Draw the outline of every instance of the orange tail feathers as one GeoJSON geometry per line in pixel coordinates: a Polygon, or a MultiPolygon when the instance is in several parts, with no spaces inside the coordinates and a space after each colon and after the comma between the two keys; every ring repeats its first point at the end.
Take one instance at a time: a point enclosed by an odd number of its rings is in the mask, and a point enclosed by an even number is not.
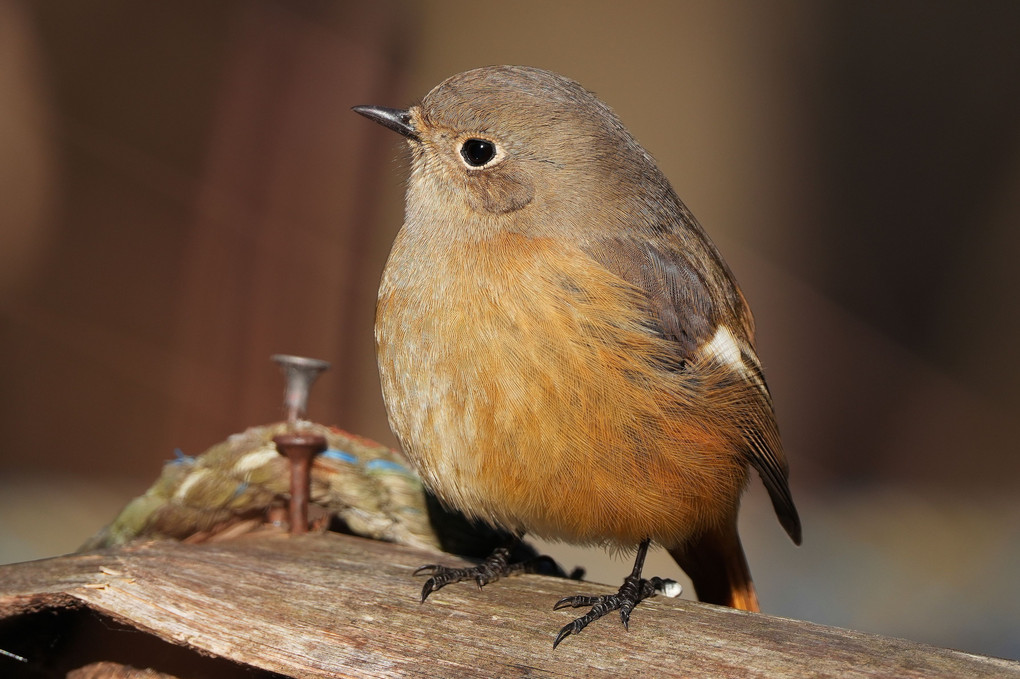
{"type": "Polygon", "coordinates": [[[681,547],[669,549],[669,553],[691,580],[700,601],[759,613],[760,608],[747,562],[735,526],[723,532],[709,532],[681,547]]]}

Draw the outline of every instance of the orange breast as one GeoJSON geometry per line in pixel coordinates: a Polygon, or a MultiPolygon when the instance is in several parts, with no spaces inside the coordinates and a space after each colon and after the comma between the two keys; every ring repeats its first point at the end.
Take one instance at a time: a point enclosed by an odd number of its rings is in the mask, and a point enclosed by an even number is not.
{"type": "Polygon", "coordinates": [[[479,244],[452,245],[428,259],[398,237],[384,275],[377,311],[376,336],[383,391],[392,427],[429,486],[441,499],[469,514],[507,528],[570,541],[633,544],[648,536],[667,546],[681,544],[692,534],[733,517],[748,471],[737,450],[738,433],[712,403],[713,375],[665,370],[666,341],[647,330],[643,295],[578,251],[551,240],[530,239],[510,234],[479,244]]]}

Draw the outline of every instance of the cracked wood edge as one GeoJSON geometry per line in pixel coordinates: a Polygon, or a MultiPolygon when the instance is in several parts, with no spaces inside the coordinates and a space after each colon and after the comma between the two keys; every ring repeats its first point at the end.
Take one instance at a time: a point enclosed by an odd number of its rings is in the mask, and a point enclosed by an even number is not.
{"type": "Polygon", "coordinates": [[[410,577],[412,569],[427,562],[459,563],[456,557],[338,534],[249,538],[223,543],[190,545],[174,542],[143,543],[115,550],[0,566],[0,619],[46,608],[86,606],[173,643],[238,662],[297,677],[574,676],[616,676],[639,673],[657,676],[878,677],[1020,677],[1020,663],[804,622],[660,597],[642,602],[632,615],[629,633],[613,613],[552,650],[554,634],[580,611],[551,611],[554,601],[575,593],[612,593],[611,587],[534,575],[516,576],[487,586],[480,593],[472,583],[450,585],[419,604],[420,579],[410,577]]]}

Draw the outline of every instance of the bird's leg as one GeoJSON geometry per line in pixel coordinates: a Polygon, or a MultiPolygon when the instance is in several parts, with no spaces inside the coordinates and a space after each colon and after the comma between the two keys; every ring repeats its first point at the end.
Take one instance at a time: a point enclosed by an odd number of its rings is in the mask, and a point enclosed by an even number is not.
{"type": "Polygon", "coordinates": [[[577,595],[563,598],[554,605],[554,610],[569,607],[592,606],[590,611],[561,628],[554,642],[554,648],[569,635],[580,633],[588,624],[614,610],[619,610],[622,623],[627,629],[631,611],[641,601],[653,595],[658,591],[670,591],[677,586],[675,582],[656,577],[644,579],[640,576],[651,539],[645,539],[639,545],[632,573],[626,577],[617,594],[597,596],[577,595]]]}
{"type": "Polygon", "coordinates": [[[448,584],[465,580],[473,579],[479,588],[502,577],[520,573],[533,573],[543,571],[542,566],[547,566],[547,572],[551,574],[558,572],[558,567],[551,557],[543,555],[534,556],[515,563],[510,561],[512,551],[520,541],[518,537],[508,544],[496,548],[482,563],[471,567],[457,568],[434,564],[422,566],[415,570],[414,575],[427,574],[431,576],[423,585],[420,601],[424,602],[431,593],[438,590],[448,584]]]}

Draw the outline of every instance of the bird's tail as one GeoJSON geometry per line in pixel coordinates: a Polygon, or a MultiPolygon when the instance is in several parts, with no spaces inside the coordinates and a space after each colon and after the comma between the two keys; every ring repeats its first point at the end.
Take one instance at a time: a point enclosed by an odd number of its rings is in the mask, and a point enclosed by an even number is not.
{"type": "Polygon", "coordinates": [[[709,532],[683,546],[669,550],[670,554],[692,581],[700,601],[755,612],[761,611],[746,559],[734,524],[723,531],[709,532]]]}

